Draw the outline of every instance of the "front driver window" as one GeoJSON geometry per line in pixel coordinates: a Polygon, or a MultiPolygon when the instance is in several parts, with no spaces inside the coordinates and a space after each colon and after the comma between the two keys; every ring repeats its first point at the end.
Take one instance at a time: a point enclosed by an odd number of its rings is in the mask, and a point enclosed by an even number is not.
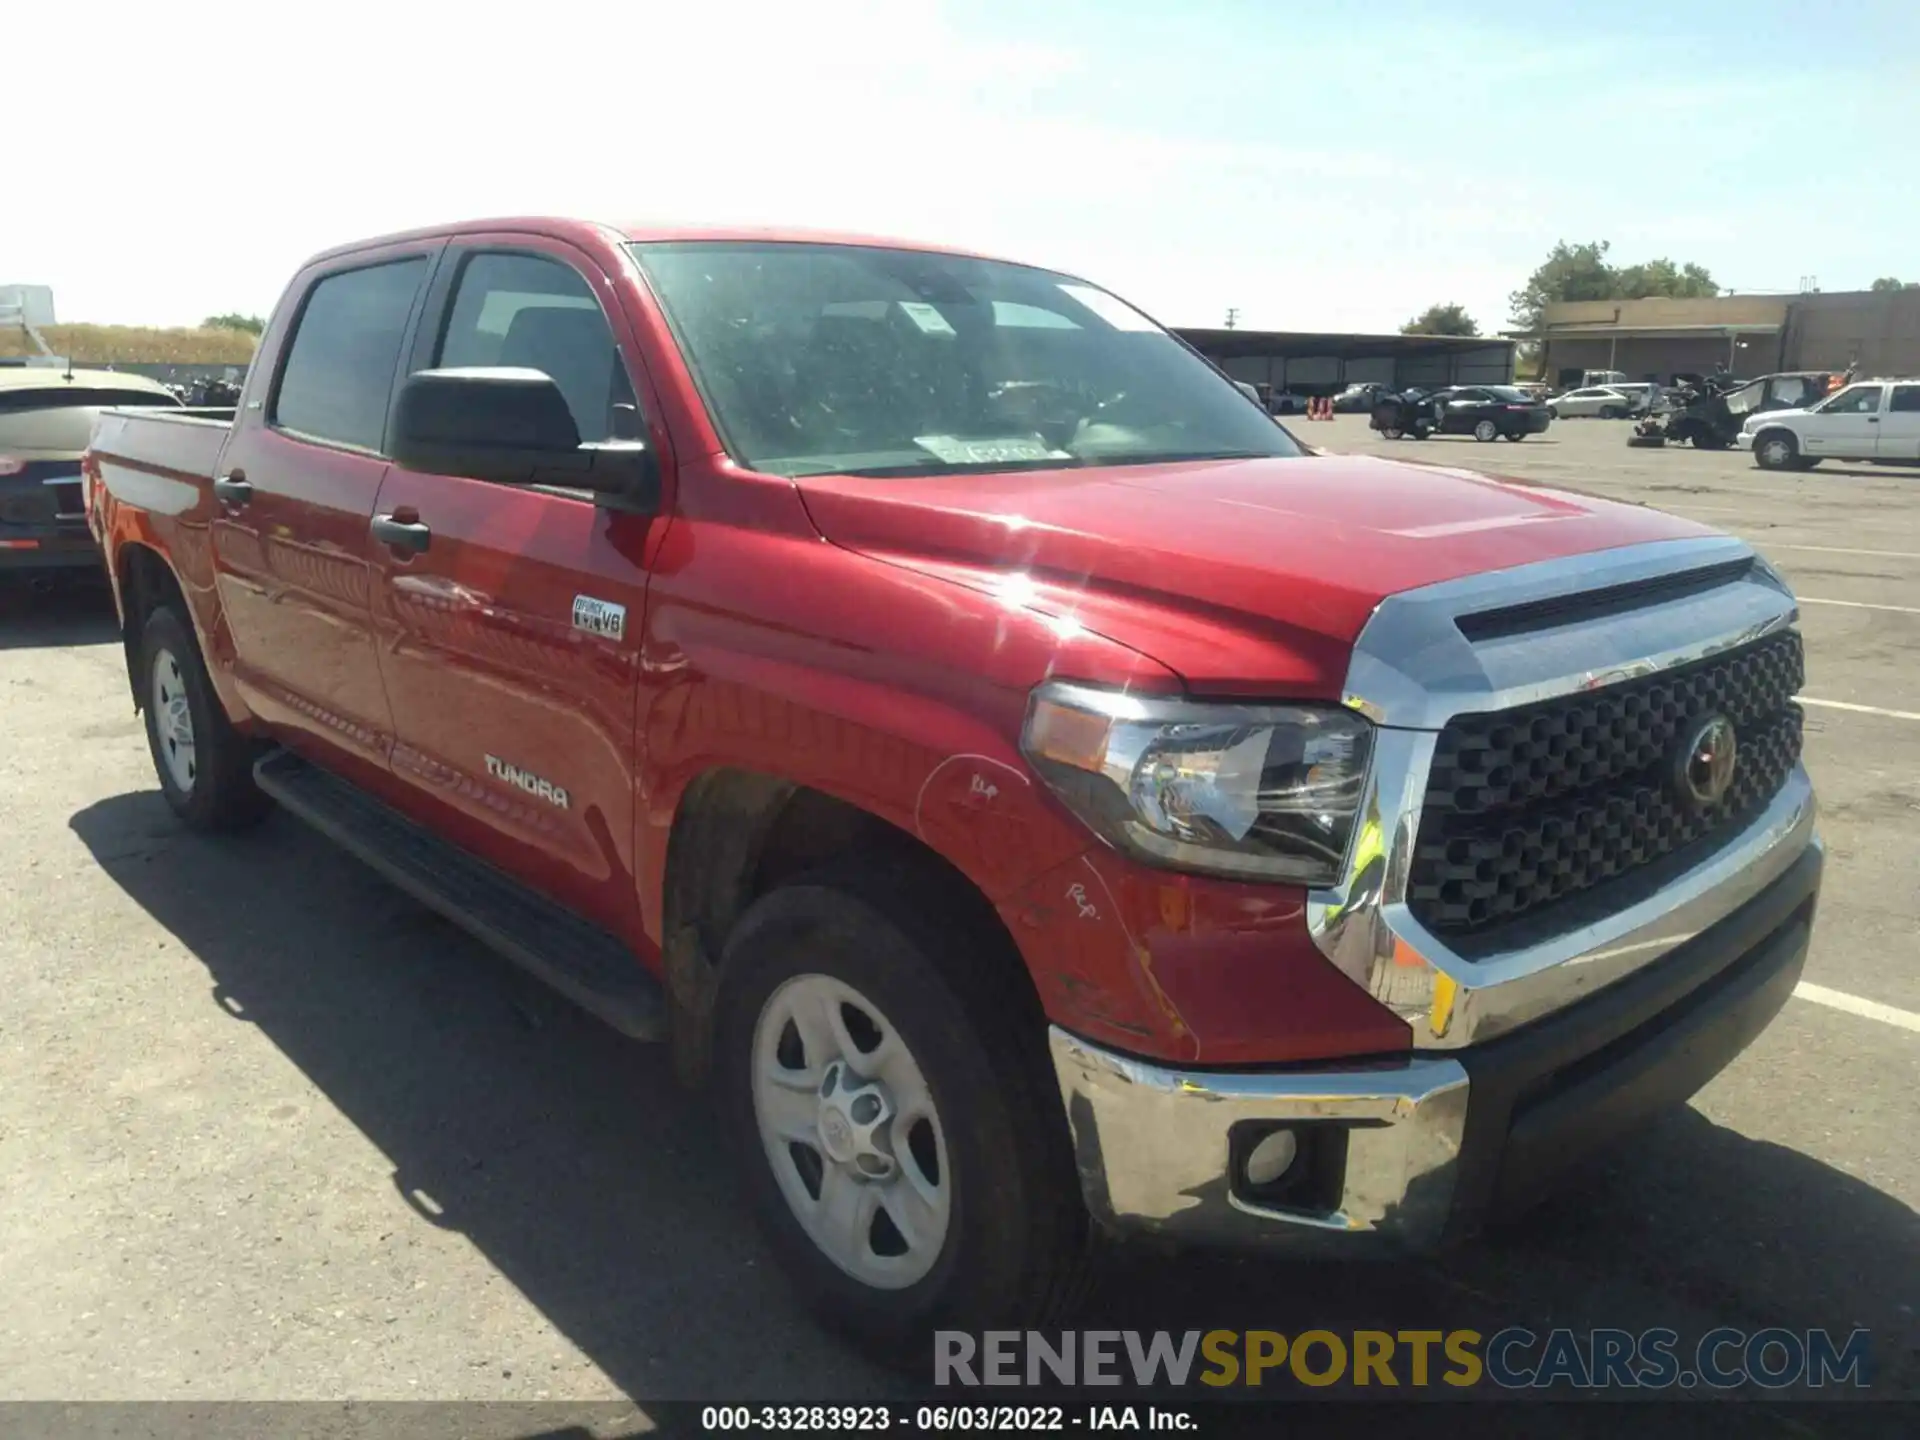
{"type": "Polygon", "coordinates": [[[1881,387],[1877,385],[1853,386],[1842,391],[1821,407],[1823,414],[1872,414],[1878,411],[1881,398],[1881,387]]]}
{"type": "Polygon", "coordinates": [[[582,277],[568,266],[547,257],[514,253],[478,253],[467,259],[458,282],[454,302],[435,364],[440,367],[489,366],[527,367],[549,374],[565,396],[582,442],[639,438],[639,432],[617,412],[622,408],[634,416],[634,392],[603,311],[582,277]]]}

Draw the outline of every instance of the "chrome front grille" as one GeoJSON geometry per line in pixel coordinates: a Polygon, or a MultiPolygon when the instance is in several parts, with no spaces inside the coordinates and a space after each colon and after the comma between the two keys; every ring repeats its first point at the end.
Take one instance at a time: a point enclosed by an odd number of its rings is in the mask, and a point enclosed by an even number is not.
{"type": "Polygon", "coordinates": [[[1338,882],[1308,894],[1308,930],[1329,961],[1411,1025],[1417,1049],[1458,1049],[1499,1036],[1595,994],[1667,954],[1763,891],[1814,844],[1817,807],[1800,755],[1801,650],[1792,591],[1746,544],[1727,537],[1704,536],[1631,545],[1437,583],[1387,596],[1357,638],[1342,700],[1379,726],[1355,839],[1338,882]],[[1703,734],[1716,715],[1733,725],[1735,761],[1703,734]],[[1704,786],[1686,757],[1719,756],[1704,786]]]}
{"type": "Polygon", "coordinates": [[[1792,702],[1804,679],[1800,636],[1790,631],[1680,669],[1511,710],[1465,714],[1450,720],[1436,741],[1405,898],[1413,916],[1435,935],[1454,936],[1484,931],[1525,914],[1537,917],[1553,905],[1683,849],[1734,832],[1777,793],[1800,759],[1801,711],[1792,702]],[[1737,739],[1735,769],[1723,796],[1699,804],[1675,781],[1678,755],[1701,724],[1717,715],[1731,719],[1737,739]]]}

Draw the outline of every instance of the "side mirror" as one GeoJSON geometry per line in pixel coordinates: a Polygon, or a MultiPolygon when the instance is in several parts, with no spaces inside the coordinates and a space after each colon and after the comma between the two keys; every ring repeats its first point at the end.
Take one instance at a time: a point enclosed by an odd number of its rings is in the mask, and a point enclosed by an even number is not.
{"type": "Polygon", "coordinates": [[[651,513],[658,501],[658,470],[648,446],[638,439],[583,445],[568,403],[555,381],[543,371],[523,368],[465,367],[416,372],[403,382],[395,405],[390,448],[394,462],[409,471],[463,476],[510,485],[549,485],[587,491],[651,513]]]}

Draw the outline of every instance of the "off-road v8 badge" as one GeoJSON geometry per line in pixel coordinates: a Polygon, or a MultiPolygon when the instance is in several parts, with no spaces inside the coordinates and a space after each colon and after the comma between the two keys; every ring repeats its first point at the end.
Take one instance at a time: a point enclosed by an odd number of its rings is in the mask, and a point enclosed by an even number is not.
{"type": "Polygon", "coordinates": [[[626,610],[624,605],[608,602],[586,595],[575,595],[572,608],[572,624],[575,629],[617,641],[624,637],[626,610]]]}

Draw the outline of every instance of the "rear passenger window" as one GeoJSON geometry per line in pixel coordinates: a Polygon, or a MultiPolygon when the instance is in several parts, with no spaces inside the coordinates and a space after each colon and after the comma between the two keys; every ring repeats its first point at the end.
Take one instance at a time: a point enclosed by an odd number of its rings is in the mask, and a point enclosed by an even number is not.
{"type": "Polygon", "coordinates": [[[1894,412],[1920,412],[1920,385],[1898,385],[1893,388],[1890,410],[1894,412]]]}
{"type": "Polygon", "coordinates": [[[497,366],[533,368],[549,375],[564,394],[583,442],[641,438],[633,390],[602,309],[584,279],[569,266],[549,258],[525,254],[479,253],[467,260],[460,275],[447,325],[434,363],[440,367],[497,366]]]}
{"type": "Polygon", "coordinates": [[[326,276],[312,290],[301,313],[280,378],[271,418],[274,425],[299,435],[377,451],[382,444],[388,402],[409,314],[428,265],[422,257],[326,276]]]}

